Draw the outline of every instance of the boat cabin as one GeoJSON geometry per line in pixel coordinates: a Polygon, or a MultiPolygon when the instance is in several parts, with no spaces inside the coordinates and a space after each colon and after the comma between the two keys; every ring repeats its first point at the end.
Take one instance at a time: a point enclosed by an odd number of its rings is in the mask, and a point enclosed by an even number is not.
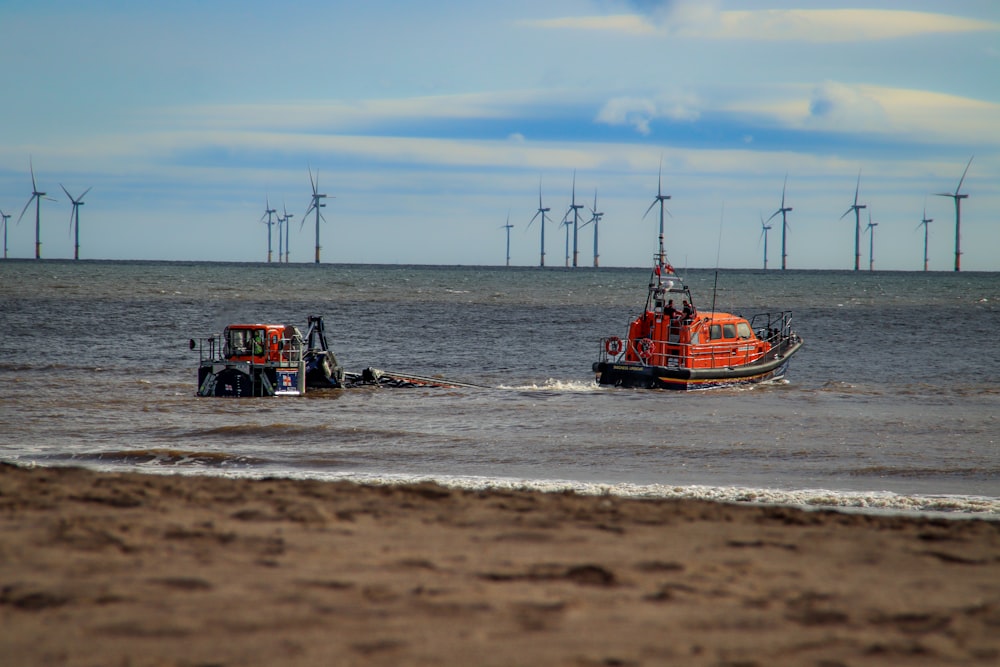
{"type": "Polygon", "coordinates": [[[298,362],[301,357],[302,336],[294,326],[267,324],[231,324],[224,329],[222,344],[223,357],[232,361],[244,361],[257,364],[298,362]]]}

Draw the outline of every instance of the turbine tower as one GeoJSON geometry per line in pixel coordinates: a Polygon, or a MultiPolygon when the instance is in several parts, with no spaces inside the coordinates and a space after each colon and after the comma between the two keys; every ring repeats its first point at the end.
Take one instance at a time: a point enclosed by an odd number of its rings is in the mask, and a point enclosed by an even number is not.
{"type": "Polygon", "coordinates": [[[856,220],[855,235],[855,255],[854,270],[858,271],[860,267],[860,210],[866,208],[866,205],[858,205],[858,199],[861,173],[859,169],[859,172],[854,200],[853,204],[845,212],[839,219],[842,219],[854,210],[856,220]]]}
{"type": "Polygon", "coordinates": [[[923,218],[917,226],[918,230],[922,225],[924,228],[924,247],[923,268],[924,272],[928,271],[928,250],[929,228],[929,223],[934,221],[926,217],[926,205],[923,212],[923,218]]]}
{"type": "Polygon", "coordinates": [[[937,193],[937,196],[950,197],[954,199],[956,213],[955,236],[955,256],[954,271],[960,271],[960,257],[961,253],[960,248],[961,199],[968,198],[969,194],[960,194],[962,184],[974,157],[973,155],[969,161],[954,193],[937,193]]]}
{"type": "Polygon", "coordinates": [[[289,263],[289,253],[290,249],[289,242],[289,235],[290,221],[294,214],[287,213],[287,209],[283,203],[284,218],[286,223],[285,228],[285,248],[284,246],[285,255],[284,259],[285,263],[289,263]]]}
{"type": "Polygon", "coordinates": [[[39,191],[37,187],[33,171],[33,165],[29,157],[29,165],[31,173],[33,188],[32,196],[29,199],[18,218],[17,223],[18,224],[33,200],[36,205],[35,238],[35,259],[41,259],[40,249],[41,247],[40,234],[40,202],[42,198],[55,201],[52,197],[47,197],[45,192],[39,191]]]}
{"type": "Polygon", "coordinates": [[[768,267],[768,232],[773,228],[766,223],[760,214],[760,220],[762,229],[761,238],[763,238],[763,269],[766,271],[768,267]]]}
{"type": "Polygon", "coordinates": [[[509,267],[510,265],[510,230],[515,226],[510,223],[510,213],[508,210],[507,220],[505,225],[500,227],[506,229],[506,266],[509,267]]]}
{"type": "Polygon", "coordinates": [[[576,173],[574,169],[571,205],[564,216],[563,223],[568,226],[568,217],[572,212],[573,218],[573,252],[572,267],[578,267],[578,242],[579,220],[579,209],[585,208],[583,204],[577,205],[575,202],[575,177],[576,173]]]}
{"type": "Polygon", "coordinates": [[[565,267],[568,268],[570,267],[570,256],[569,233],[570,224],[567,218],[564,218],[560,224],[565,228],[565,267]]]}
{"type": "Polygon", "coordinates": [[[0,210],[0,217],[2,217],[2,222],[0,222],[3,227],[3,258],[6,259],[8,258],[8,245],[7,240],[8,234],[7,229],[8,227],[7,222],[11,215],[7,214],[0,210]]]}
{"type": "Polygon", "coordinates": [[[594,205],[591,209],[592,217],[580,226],[582,228],[589,224],[593,223],[594,227],[594,241],[593,264],[594,268],[599,267],[598,234],[599,236],[599,223],[604,214],[605,213],[597,211],[597,191],[595,187],[594,205]]]}
{"type": "Polygon", "coordinates": [[[277,235],[279,246],[277,257],[278,257],[278,263],[281,263],[283,254],[283,227],[287,220],[284,216],[276,216],[277,231],[277,235]]]}
{"type": "Polygon", "coordinates": [[[658,202],[660,206],[659,225],[659,264],[665,264],[664,233],[664,212],[666,211],[664,201],[671,199],[671,195],[664,195],[662,192],[662,159],[661,159],[658,177],[658,192],[654,200],[644,214],[643,220],[658,202]]]}
{"type": "Polygon", "coordinates": [[[300,231],[311,211],[315,210],[315,263],[320,264],[320,220],[326,221],[319,210],[327,205],[321,201],[328,196],[318,192],[318,171],[314,181],[310,167],[309,174],[312,190],[312,197],[311,202],[304,215],[300,228],[300,231]]]}
{"type": "Polygon", "coordinates": [[[869,207],[868,214],[868,224],[866,227],[866,231],[870,236],[869,261],[869,272],[874,271],[874,260],[873,256],[874,240],[874,229],[879,223],[872,223],[871,210],[869,207]]]}
{"type": "MultiPolygon", "coordinates": [[[[267,239],[268,243],[267,262],[271,264],[272,258],[272,226],[274,223],[273,216],[276,212],[276,209],[271,209],[269,203],[269,199],[266,197],[266,208],[265,212],[261,217],[260,221],[267,225],[267,239]],[[266,222],[264,219],[266,216],[266,222]]],[[[280,226],[279,228],[279,236],[280,234],[280,226]]]]}
{"type": "MultiPolygon", "coordinates": [[[[787,182],[787,173],[786,173],[782,191],[781,207],[768,218],[768,222],[780,213],[782,217],[782,228],[781,241],[782,245],[781,258],[781,269],[785,271],[787,258],[786,243],[786,235],[788,227],[786,216],[787,213],[794,209],[785,206],[785,198],[787,182]]],[[[765,270],[766,268],[766,252],[765,254],[765,270]]]]}
{"type": "Polygon", "coordinates": [[[74,256],[75,261],[79,259],[79,250],[80,246],[79,239],[79,207],[84,204],[83,199],[85,195],[92,189],[88,187],[78,198],[74,198],[62,184],[59,185],[72,203],[72,208],[70,220],[70,231],[75,233],[74,256]]]}
{"type": "Polygon", "coordinates": [[[546,215],[551,209],[543,206],[542,202],[541,183],[540,177],[539,188],[539,206],[536,213],[526,227],[526,232],[537,217],[541,216],[541,221],[540,226],[541,230],[540,235],[540,267],[545,267],[545,236],[544,232],[546,215]]]}

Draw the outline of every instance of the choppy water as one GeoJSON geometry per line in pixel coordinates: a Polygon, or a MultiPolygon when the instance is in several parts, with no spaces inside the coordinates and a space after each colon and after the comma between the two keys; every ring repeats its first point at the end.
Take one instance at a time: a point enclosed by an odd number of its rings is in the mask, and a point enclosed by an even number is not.
{"type": "MultiPolygon", "coordinates": [[[[721,271],[717,307],[744,313],[790,308],[807,346],[793,359],[786,382],[753,388],[686,393],[597,388],[590,371],[602,336],[625,333],[626,321],[643,305],[649,270],[346,266],[9,260],[0,262],[0,460],[30,464],[254,476],[273,475],[382,481],[432,479],[468,487],[518,486],[641,495],[690,496],[803,504],[1000,514],[1000,274],[721,271]],[[324,314],[332,347],[350,371],[370,366],[477,383],[484,389],[366,389],[314,392],[303,398],[226,400],[195,397],[197,354],[188,350],[187,339],[217,333],[232,321],[279,321],[304,326],[308,314],[324,314]]],[[[701,311],[710,309],[715,271],[684,271],[701,311]]]]}

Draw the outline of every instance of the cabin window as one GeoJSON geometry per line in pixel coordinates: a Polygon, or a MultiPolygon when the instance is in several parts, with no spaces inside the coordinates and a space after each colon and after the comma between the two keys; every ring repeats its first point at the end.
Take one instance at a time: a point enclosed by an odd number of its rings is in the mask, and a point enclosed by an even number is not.
{"type": "Polygon", "coordinates": [[[227,356],[239,356],[248,354],[251,344],[251,332],[243,329],[231,329],[227,328],[225,332],[225,349],[224,354],[227,356]]]}
{"type": "Polygon", "coordinates": [[[700,340],[699,332],[695,332],[691,334],[690,340],[690,344],[695,345],[699,344],[700,340]]]}
{"type": "Polygon", "coordinates": [[[739,322],[737,326],[737,331],[739,338],[744,339],[749,339],[753,337],[752,331],[748,323],[744,322],[739,322]]]}
{"type": "Polygon", "coordinates": [[[722,336],[722,329],[721,325],[715,324],[710,325],[710,340],[719,340],[722,336]]]}
{"type": "Polygon", "coordinates": [[[736,326],[732,323],[723,325],[723,337],[728,339],[729,338],[736,338],[736,326]]]}

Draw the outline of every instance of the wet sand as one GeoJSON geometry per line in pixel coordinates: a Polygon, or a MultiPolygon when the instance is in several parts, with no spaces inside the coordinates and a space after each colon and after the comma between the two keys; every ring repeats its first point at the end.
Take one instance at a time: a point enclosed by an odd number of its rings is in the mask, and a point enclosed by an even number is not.
{"type": "Polygon", "coordinates": [[[5,665],[241,666],[246,665],[824,665],[1000,664],[1000,521],[875,516],[683,500],[639,500],[530,492],[465,492],[432,485],[369,487],[346,483],[98,473],[68,468],[22,469],[0,463],[0,662],[5,665]]]}

